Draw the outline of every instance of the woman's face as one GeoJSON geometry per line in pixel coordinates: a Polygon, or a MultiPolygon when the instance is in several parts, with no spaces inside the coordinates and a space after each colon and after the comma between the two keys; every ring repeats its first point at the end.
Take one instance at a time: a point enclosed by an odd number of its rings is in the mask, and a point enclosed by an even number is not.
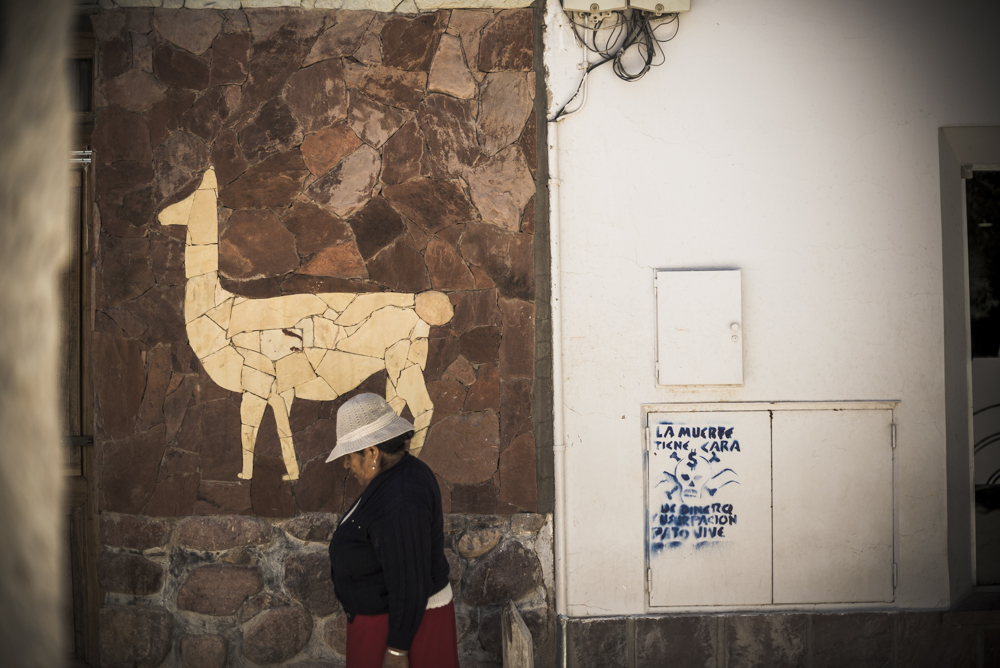
{"type": "Polygon", "coordinates": [[[348,469],[362,487],[366,487],[378,472],[377,463],[378,449],[373,446],[358,452],[348,454],[344,458],[344,467],[348,469]]]}

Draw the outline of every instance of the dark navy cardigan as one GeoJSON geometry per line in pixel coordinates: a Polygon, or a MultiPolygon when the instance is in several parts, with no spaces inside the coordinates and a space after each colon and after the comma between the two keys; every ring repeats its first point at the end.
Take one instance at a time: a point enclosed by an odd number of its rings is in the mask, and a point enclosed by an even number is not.
{"type": "Polygon", "coordinates": [[[337,597],[351,620],[354,615],[389,614],[388,646],[408,651],[423,617],[428,598],[448,585],[449,567],[443,549],[443,518],[439,486],[431,469],[418,459],[407,454],[398,464],[376,476],[362,493],[352,513],[336,530],[330,544],[331,571],[337,597]]]}

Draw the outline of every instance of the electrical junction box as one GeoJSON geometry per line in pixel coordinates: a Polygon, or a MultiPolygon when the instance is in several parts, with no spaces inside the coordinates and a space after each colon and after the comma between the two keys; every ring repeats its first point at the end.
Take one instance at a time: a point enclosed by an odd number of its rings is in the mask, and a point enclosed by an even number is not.
{"type": "Polygon", "coordinates": [[[626,10],[628,6],[627,0],[563,0],[563,10],[569,12],[599,14],[606,12],[626,10]]]}
{"type": "Polygon", "coordinates": [[[691,5],[691,0],[629,0],[628,4],[631,8],[659,14],[670,14],[690,11],[691,5]]]}

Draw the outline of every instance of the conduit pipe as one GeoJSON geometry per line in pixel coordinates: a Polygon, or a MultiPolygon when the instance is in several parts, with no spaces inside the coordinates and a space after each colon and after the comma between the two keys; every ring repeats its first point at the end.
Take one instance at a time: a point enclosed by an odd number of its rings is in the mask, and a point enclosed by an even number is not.
{"type": "MultiPolygon", "coordinates": [[[[558,131],[560,120],[548,123],[547,141],[549,177],[548,181],[550,224],[550,309],[552,340],[553,427],[554,521],[555,584],[556,612],[561,618],[567,615],[566,539],[567,505],[566,501],[565,466],[566,452],[564,414],[564,395],[562,349],[561,266],[560,174],[559,170],[558,131]]],[[[565,628],[560,628],[562,638],[561,664],[565,666],[565,628]]]]}
{"type": "Polygon", "coordinates": [[[586,49],[581,45],[582,61],[579,67],[583,72],[583,99],[577,108],[553,121],[547,121],[550,258],[550,309],[552,341],[553,423],[554,527],[555,581],[556,610],[559,626],[559,667],[567,667],[567,632],[568,564],[566,530],[569,519],[567,511],[566,455],[563,367],[562,349],[561,264],[561,185],[558,133],[559,124],[582,110],[587,100],[587,74],[588,62],[586,49]]]}

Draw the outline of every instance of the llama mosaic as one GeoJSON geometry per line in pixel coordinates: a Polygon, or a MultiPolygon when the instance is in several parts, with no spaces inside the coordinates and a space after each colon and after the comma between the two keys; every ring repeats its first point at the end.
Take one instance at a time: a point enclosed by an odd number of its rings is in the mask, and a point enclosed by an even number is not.
{"type": "Polygon", "coordinates": [[[189,344],[211,379],[219,386],[242,394],[241,408],[242,480],[252,478],[254,451],[260,423],[267,405],[273,409],[286,470],[285,480],[298,480],[299,473],[289,416],[295,398],[329,402],[354,389],[379,370],[387,371],[386,399],[399,414],[408,406],[416,429],[409,452],[419,457],[434,410],[423,376],[428,354],[428,337],[431,325],[443,325],[452,319],[453,308],[447,296],[437,290],[416,294],[384,293],[322,293],[315,295],[290,295],[261,299],[238,297],[221,286],[218,271],[218,240],[217,183],[214,169],[208,169],[196,191],[183,200],[166,208],[158,217],[162,225],[187,225],[185,252],[186,285],[184,311],[189,344]]]}
{"type": "Polygon", "coordinates": [[[412,15],[292,9],[177,10],[136,8],[103,12],[93,18],[98,47],[94,152],[98,232],[94,349],[101,509],[145,515],[251,514],[269,517],[344,510],[358,491],[341,467],[324,463],[335,439],[337,407],[360,390],[381,393],[420,429],[412,445],[437,474],[446,512],[491,514],[535,510],[535,447],[533,433],[535,130],[532,10],[454,10],[412,15]]]}

